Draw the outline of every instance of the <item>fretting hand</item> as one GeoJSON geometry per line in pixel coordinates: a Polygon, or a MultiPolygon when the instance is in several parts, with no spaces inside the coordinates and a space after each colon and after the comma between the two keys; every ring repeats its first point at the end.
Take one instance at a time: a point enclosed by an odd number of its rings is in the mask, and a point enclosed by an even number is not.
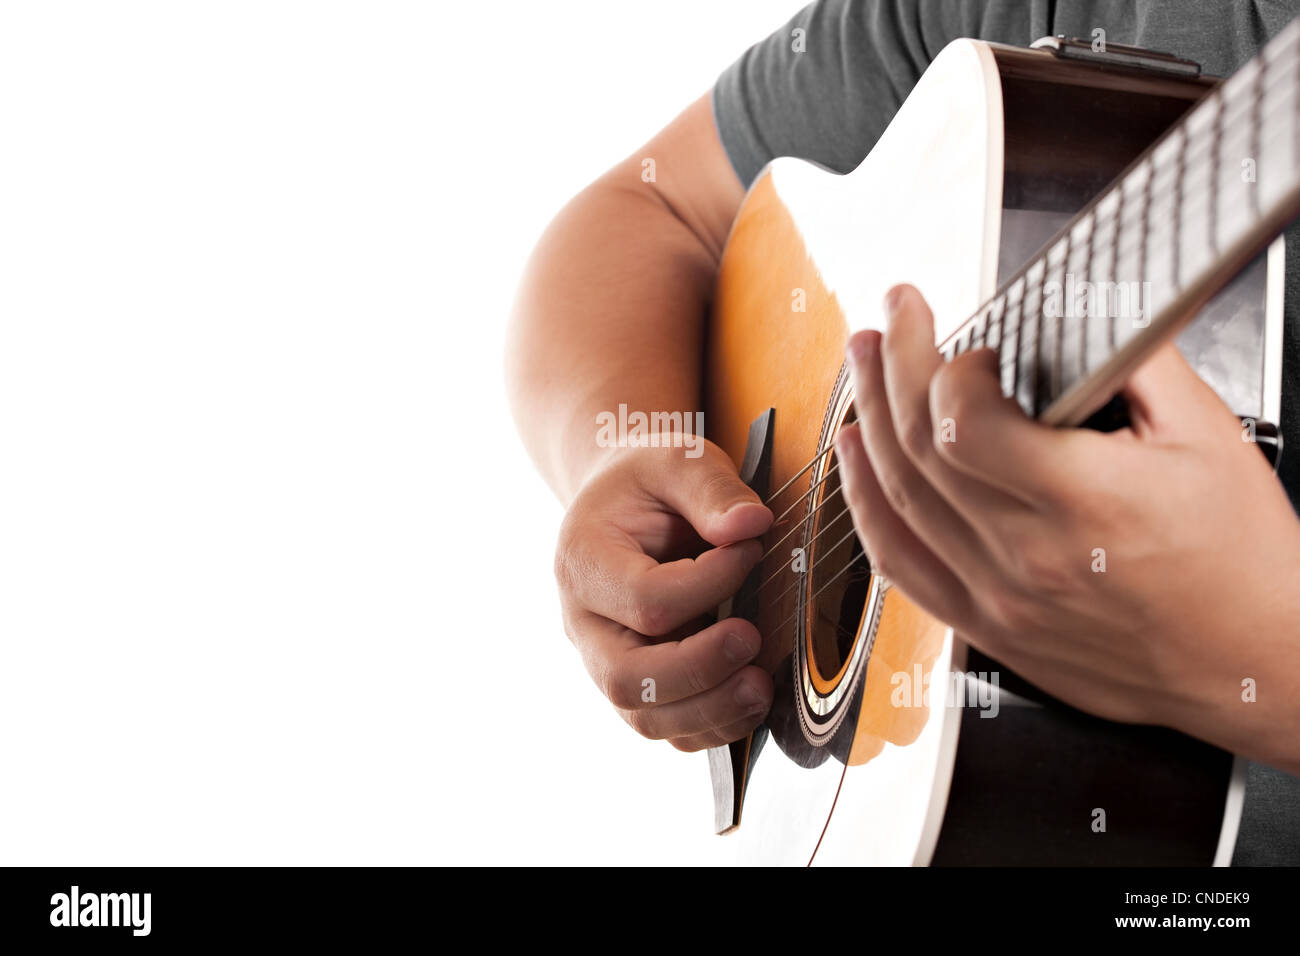
{"type": "Polygon", "coordinates": [[[1001,395],[994,352],[983,348],[944,364],[934,346],[933,318],[919,291],[900,285],[887,297],[888,331],[856,333],[849,342],[858,424],[843,429],[836,443],[846,494],[860,538],[877,571],[975,646],[1061,699],[1092,713],[1117,720],[1167,725],[1296,773],[1300,765],[1300,522],[1258,448],[1242,439],[1243,425],[1169,344],[1135,374],[1125,390],[1132,426],[1114,433],[1050,428],[1028,419],[1014,401],[1001,395]]]}

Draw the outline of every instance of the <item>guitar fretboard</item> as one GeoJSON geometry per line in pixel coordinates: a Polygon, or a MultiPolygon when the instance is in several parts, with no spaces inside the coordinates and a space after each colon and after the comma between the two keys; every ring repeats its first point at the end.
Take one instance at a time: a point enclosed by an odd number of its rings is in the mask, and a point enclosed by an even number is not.
{"type": "Polygon", "coordinates": [[[939,348],[947,360],[973,348],[990,347],[999,353],[1003,393],[1016,399],[1026,413],[1056,424],[1077,424],[1096,403],[1095,395],[1120,381],[1154,345],[1168,336],[1300,212],[1300,18],[1281,31],[1253,60],[1208,94],[1060,232],[939,348]]]}

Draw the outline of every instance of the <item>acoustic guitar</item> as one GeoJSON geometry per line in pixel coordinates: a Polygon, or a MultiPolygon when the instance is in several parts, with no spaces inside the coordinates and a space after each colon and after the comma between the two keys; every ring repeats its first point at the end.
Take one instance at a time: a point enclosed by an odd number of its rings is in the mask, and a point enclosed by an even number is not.
{"type": "Polygon", "coordinates": [[[1300,26],[1297,20],[1226,82],[1203,76],[1196,64],[1168,54],[1054,37],[1023,48],[966,40],[953,41],[935,59],[867,158],[846,176],[788,157],[771,162],[750,188],[724,251],[707,336],[705,423],[778,518],[763,540],[767,555],[723,613],[744,615],[765,636],[758,662],[775,675],[775,700],[767,721],[750,737],[709,753],[717,825],[744,860],[775,863],[1225,865],[1232,856],[1244,791],[1244,761],[1169,729],[1111,723],[1070,708],[979,653],[874,572],[859,545],[839,487],[832,439],[854,413],[843,348],[852,330],[881,326],[884,291],[904,280],[918,286],[934,310],[939,350],[947,360],[976,347],[997,351],[1004,390],[1031,416],[1056,426],[1123,427],[1120,385],[1154,348],[1174,336],[1189,361],[1243,420],[1243,432],[1275,459],[1280,396],[1284,227],[1300,212],[1300,26]]]}

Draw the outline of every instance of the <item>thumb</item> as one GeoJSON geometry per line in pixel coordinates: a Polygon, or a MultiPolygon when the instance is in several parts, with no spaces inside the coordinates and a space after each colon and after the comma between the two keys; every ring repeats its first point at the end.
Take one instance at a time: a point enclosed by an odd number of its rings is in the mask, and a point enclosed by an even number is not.
{"type": "Polygon", "coordinates": [[[714,444],[706,441],[701,444],[702,454],[695,458],[671,456],[658,458],[641,477],[647,489],[685,519],[706,542],[718,546],[757,537],[771,525],[773,517],[754,491],[742,481],[731,458],[714,444]]]}
{"type": "Polygon", "coordinates": [[[1155,433],[1173,436],[1190,436],[1203,431],[1207,416],[1218,416],[1235,421],[1235,414],[1225,406],[1215,391],[1196,373],[1173,343],[1169,342],[1159,348],[1130,378],[1123,390],[1134,429],[1139,433],[1155,433]]]}

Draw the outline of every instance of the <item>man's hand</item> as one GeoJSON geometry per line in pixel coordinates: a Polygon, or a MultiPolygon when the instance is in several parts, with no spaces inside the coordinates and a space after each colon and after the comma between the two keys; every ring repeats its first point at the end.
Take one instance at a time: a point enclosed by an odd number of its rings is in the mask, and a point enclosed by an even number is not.
{"type": "Polygon", "coordinates": [[[1170,345],[1154,356],[1125,387],[1133,425],[1110,435],[1082,429],[1052,429],[1030,420],[1000,391],[995,354],[981,349],[944,364],[935,349],[932,315],[917,290],[901,285],[886,298],[887,333],[859,332],[849,342],[859,424],[842,430],[836,448],[855,525],[876,570],[972,644],[1070,704],[1111,719],[1167,725],[1296,773],[1300,766],[1300,525],[1281,487],[1254,444],[1243,440],[1243,425],[1170,345]]]}
{"type": "Polygon", "coordinates": [[[730,458],[714,445],[705,441],[703,455],[694,459],[671,447],[620,449],[585,483],[571,505],[561,529],[555,563],[567,633],[581,653],[592,678],[632,728],[648,738],[666,739],[679,750],[694,751],[736,740],[757,726],[771,703],[772,682],[765,670],[748,664],[760,650],[761,638],[753,625],[737,617],[702,626],[718,604],[735,593],[763,552],[757,537],[771,525],[772,514],[740,479],[730,458]]]}

